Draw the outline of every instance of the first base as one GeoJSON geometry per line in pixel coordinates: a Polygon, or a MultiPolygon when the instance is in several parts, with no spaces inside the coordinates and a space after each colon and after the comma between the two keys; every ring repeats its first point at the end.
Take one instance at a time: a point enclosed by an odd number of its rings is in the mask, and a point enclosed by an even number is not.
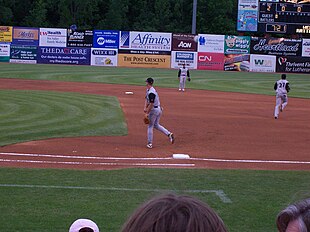
{"type": "Polygon", "coordinates": [[[173,154],[172,158],[173,157],[175,159],[188,159],[191,157],[189,155],[185,154],[173,154]]]}

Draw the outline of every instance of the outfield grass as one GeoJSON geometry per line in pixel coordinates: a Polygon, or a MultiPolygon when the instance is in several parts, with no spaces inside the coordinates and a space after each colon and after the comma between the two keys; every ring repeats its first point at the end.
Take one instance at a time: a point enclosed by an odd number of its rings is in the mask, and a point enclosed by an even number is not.
{"type": "Polygon", "coordinates": [[[275,220],[277,213],[288,204],[305,196],[306,191],[309,195],[310,183],[310,172],[286,171],[213,170],[149,169],[130,169],[107,171],[81,171],[34,169],[18,169],[0,168],[0,197],[1,201],[0,208],[2,215],[0,219],[0,231],[62,232],[67,230],[72,221],[81,217],[91,218],[96,221],[102,231],[117,232],[130,213],[142,202],[157,194],[165,192],[175,192],[179,194],[187,194],[197,197],[207,203],[218,212],[231,232],[269,232],[276,231],[275,220]],[[226,195],[233,202],[225,203],[213,193],[188,193],[189,190],[223,190],[226,195]],[[85,187],[79,189],[74,187],[85,187]]]}
{"type": "MultiPolygon", "coordinates": [[[[124,68],[108,67],[84,66],[45,65],[32,65],[18,64],[0,63],[0,78],[15,78],[28,79],[51,80],[64,81],[87,82],[109,83],[116,84],[145,85],[145,78],[151,76],[155,78],[155,85],[163,87],[178,87],[177,70],[169,69],[124,68]]],[[[187,88],[247,93],[252,93],[274,95],[273,85],[276,80],[280,78],[280,73],[260,73],[238,72],[211,71],[191,70],[192,81],[187,83],[187,88]]],[[[288,74],[288,79],[290,82],[292,91],[290,92],[289,96],[293,97],[310,98],[310,74],[288,74]]]]}
{"type": "Polygon", "coordinates": [[[49,138],[62,137],[97,136],[118,136],[127,134],[127,126],[125,122],[123,113],[116,97],[71,93],[67,93],[43,91],[24,91],[0,90],[0,146],[15,143],[49,138]]]}

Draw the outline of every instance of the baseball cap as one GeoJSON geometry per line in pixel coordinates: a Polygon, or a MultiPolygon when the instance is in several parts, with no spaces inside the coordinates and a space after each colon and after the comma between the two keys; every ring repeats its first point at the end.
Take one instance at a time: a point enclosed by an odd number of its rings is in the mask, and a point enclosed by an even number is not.
{"type": "Polygon", "coordinates": [[[89,228],[93,230],[95,232],[99,232],[99,229],[95,222],[91,221],[93,220],[85,219],[77,219],[77,220],[73,222],[69,229],[69,232],[79,232],[80,229],[85,228],[89,228]]]}
{"type": "Polygon", "coordinates": [[[150,77],[151,78],[147,78],[146,81],[147,83],[152,84],[154,83],[154,79],[150,77]]]}

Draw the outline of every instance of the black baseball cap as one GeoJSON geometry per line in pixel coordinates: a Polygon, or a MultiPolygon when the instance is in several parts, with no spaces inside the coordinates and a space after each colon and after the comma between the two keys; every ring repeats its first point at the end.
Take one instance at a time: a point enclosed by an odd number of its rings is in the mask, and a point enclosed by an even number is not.
{"type": "Polygon", "coordinates": [[[281,77],[281,79],[286,79],[286,74],[282,74],[281,77]]]}
{"type": "Polygon", "coordinates": [[[154,83],[154,79],[150,77],[151,78],[147,78],[146,81],[148,83],[152,85],[154,83]]]}

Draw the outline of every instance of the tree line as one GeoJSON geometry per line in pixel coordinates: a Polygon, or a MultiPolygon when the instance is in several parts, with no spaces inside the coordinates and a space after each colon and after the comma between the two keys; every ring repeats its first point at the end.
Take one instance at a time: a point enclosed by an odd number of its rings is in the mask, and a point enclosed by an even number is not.
{"type": "MultiPolygon", "coordinates": [[[[137,31],[170,32],[191,33],[193,0],[0,0],[0,25],[7,26],[69,28],[71,24],[77,25],[78,29],[93,29],[116,30],[137,31]]],[[[237,34],[236,28],[237,12],[237,0],[197,0],[197,18],[196,33],[225,34],[237,34]]]]}

